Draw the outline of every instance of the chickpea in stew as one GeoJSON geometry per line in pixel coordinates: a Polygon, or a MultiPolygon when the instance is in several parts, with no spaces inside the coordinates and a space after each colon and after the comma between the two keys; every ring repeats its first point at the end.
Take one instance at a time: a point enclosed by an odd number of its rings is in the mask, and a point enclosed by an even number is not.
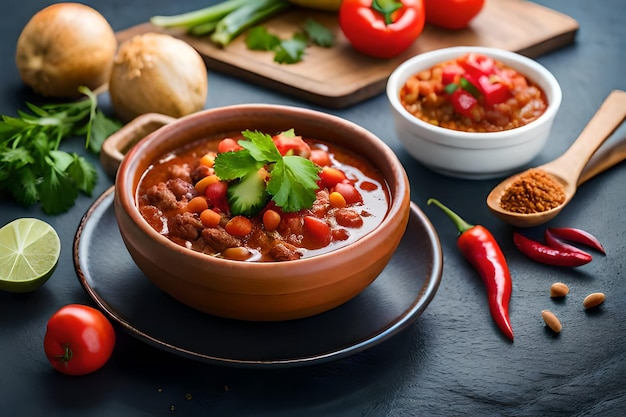
{"type": "Polygon", "coordinates": [[[452,60],[440,63],[429,69],[420,72],[410,77],[400,91],[400,99],[404,107],[415,116],[433,125],[455,130],[471,132],[496,132],[524,126],[541,116],[546,110],[548,103],[545,93],[539,86],[523,74],[497,60],[481,54],[471,53],[452,60]]]}
{"type": "Polygon", "coordinates": [[[142,215],[155,230],[180,245],[209,255],[243,261],[288,261],[321,254],[350,244],[378,226],[388,211],[390,194],[385,180],[369,161],[344,149],[311,139],[303,139],[291,130],[272,136],[258,132],[244,132],[219,139],[197,141],[173,153],[165,155],[144,173],[137,191],[137,204],[142,215]]]}

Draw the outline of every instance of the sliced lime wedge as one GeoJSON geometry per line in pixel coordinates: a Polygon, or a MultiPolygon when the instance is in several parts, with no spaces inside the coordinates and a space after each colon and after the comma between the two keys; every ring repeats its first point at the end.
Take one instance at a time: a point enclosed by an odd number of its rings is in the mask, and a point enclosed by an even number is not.
{"type": "Polygon", "coordinates": [[[0,229],[0,290],[12,292],[28,292],[36,290],[47,281],[54,271],[58,263],[61,246],[58,235],[52,226],[41,220],[33,218],[18,218],[0,229]]]}

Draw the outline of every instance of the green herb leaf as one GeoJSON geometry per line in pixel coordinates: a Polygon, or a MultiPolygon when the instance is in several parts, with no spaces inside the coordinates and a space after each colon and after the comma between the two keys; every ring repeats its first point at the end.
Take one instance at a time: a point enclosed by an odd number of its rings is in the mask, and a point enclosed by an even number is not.
{"type": "Polygon", "coordinates": [[[240,146],[248,150],[253,158],[257,161],[266,163],[279,161],[282,157],[274,143],[271,136],[257,131],[252,132],[252,131],[247,130],[241,133],[248,140],[242,140],[238,142],[240,146]]]}
{"type": "Polygon", "coordinates": [[[97,173],[94,167],[84,158],[76,154],[72,154],[72,161],[65,170],[78,189],[87,195],[91,196],[97,182],[97,173]]]}
{"type": "Polygon", "coordinates": [[[451,94],[455,92],[459,87],[459,85],[455,83],[450,83],[445,86],[444,89],[447,94],[451,94]]]}
{"type": "MultiPolygon", "coordinates": [[[[315,200],[320,168],[308,159],[296,155],[282,156],[276,147],[270,135],[260,132],[247,130],[242,133],[245,139],[238,142],[244,149],[238,151],[221,153],[216,156],[214,168],[216,175],[223,181],[235,181],[229,184],[228,197],[230,207],[233,214],[251,215],[256,214],[263,208],[267,201],[267,192],[271,196],[272,200],[286,212],[297,211],[310,207],[315,200]],[[269,180],[266,185],[259,173],[260,168],[264,168],[269,174],[269,180]]],[[[292,129],[283,133],[288,136],[296,136],[292,129]]]]}
{"type": "Polygon", "coordinates": [[[78,191],[74,183],[68,175],[61,171],[54,165],[48,165],[43,173],[42,181],[38,184],[37,189],[43,211],[48,214],[58,214],[69,210],[78,196],[78,191]]]}
{"type": "Polygon", "coordinates": [[[315,191],[319,188],[317,182],[319,178],[319,169],[314,163],[307,159],[297,156],[285,156],[282,160],[276,163],[272,170],[267,190],[273,197],[273,201],[286,212],[295,212],[306,208],[311,207],[316,197],[315,191]]]}
{"type": "Polygon", "coordinates": [[[324,26],[318,22],[311,18],[307,18],[305,22],[305,31],[309,39],[314,43],[319,46],[325,47],[329,47],[333,46],[334,40],[333,33],[324,26]]]}
{"type": "Polygon", "coordinates": [[[250,50],[271,51],[279,45],[281,41],[276,35],[270,34],[265,26],[257,26],[249,30],[245,40],[247,46],[250,50]]]}
{"type": "Polygon", "coordinates": [[[68,137],[81,135],[85,137],[85,147],[95,153],[99,152],[104,139],[121,127],[120,123],[106,117],[97,107],[97,96],[84,86],[80,90],[87,98],[73,102],[48,104],[39,106],[26,102],[27,111],[18,110],[18,117],[2,116],[0,123],[0,193],[7,193],[19,203],[26,206],[39,202],[46,213],[57,214],[68,210],[73,204],[79,192],[91,195],[97,181],[96,169],[85,159],[75,154],[69,154],[59,149],[62,140],[68,137]]]}
{"type": "Polygon", "coordinates": [[[215,166],[214,164],[215,174],[222,180],[229,181],[241,178],[247,175],[251,172],[255,172],[263,166],[263,163],[253,158],[249,151],[245,150],[241,150],[241,151],[218,153],[215,159],[215,166]]]}
{"type": "Polygon", "coordinates": [[[461,77],[459,82],[462,89],[466,91],[476,98],[479,98],[481,94],[480,93],[476,86],[470,82],[470,81],[463,77],[461,77]]]}
{"type": "Polygon", "coordinates": [[[291,39],[283,40],[276,49],[274,60],[275,62],[283,64],[293,64],[301,61],[307,46],[307,37],[301,33],[296,33],[291,39]]]}

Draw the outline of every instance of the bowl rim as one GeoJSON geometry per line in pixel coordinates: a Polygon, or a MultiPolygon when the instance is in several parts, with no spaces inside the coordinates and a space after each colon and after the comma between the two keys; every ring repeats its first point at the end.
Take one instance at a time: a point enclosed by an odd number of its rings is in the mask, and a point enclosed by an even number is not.
{"type": "Polygon", "coordinates": [[[535,60],[515,52],[492,47],[472,46],[456,46],[433,50],[416,55],[406,60],[396,67],[389,77],[386,86],[386,95],[391,106],[399,117],[411,124],[437,136],[436,141],[426,137],[422,138],[431,142],[457,147],[470,140],[476,145],[480,144],[484,145],[510,138],[513,132],[516,136],[516,142],[522,143],[526,140],[532,140],[532,135],[525,134],[545,123],[550,123],[556,115],[562,102],[562,91],[556,78],[549,70],[535,60]],[[399,91],[410,76],[421,70],[429,68],[439,62],[454,58],[470,52],[482,53],[496,59],[500,60],[530,78],[538,84],[545,84],[544,90],[548,99],[548,106],[545,112],[535,120],[523,126],[503,131],[493,132],[464,132],[433,125],[424,121],[410,113],[401,103],[399,97],[399,91]],[[533,77],[526,74],[526,68],[540,75],[540,77],[533,77]],[[421,64],[425,61],[432,62],[427,65],[421,64]]]}
{"type": "MultiPolygon", "coordinates": [[[[246,104],[237,104],[207,109],[182,117],[160,128],[141,139],[128,152],[119,167],[115,182],[115,197],[120,207],[139,229],[155,243],[182,255],[188,256],[195,261],[210,261],[227,268],[236,265],[246,266],[246,268],[261,269],[293,268],[295,261],[299,267],[315,269],[328,257],[342,256],[344,252],[355,251],[357,247],[372,245],[371,240],[376,238],[377,232],[388,229],[390,224],[400,214],[408,219],[410,208],[410,188],[407,175],[402,164],[390,147],[376,135],[363,127],[347,119],[328,113],[303,107],[275,104],[250,103],[246,104]],[[237,113],[254,112],[286,112],[303,117],[311,117],[321,120],[332,121],[365,137],[376,147],[383,163],[390,163],[394,171],[398,173],[397,184],[398,195],[390,186],[390,199],[388,211],[380,223],[370,232],[348,245],[317,255],[288,262],[244,262],[207,255],[179,245],[154,230],[137,210],[135,203],[135,189],[132,178],[138,173],[131,175],[127,173],[141,153],[149,144],[161,136],[169,137],[184,129],[187,124],[202,123],[202,118],[229,112],[237,113]],[[401,212],[402,206],[406,206],[406,213],[401,212]],[[123,194],[124,198],[118,196],[123,194]]],[[[193,140],[202,139],[198,137],[193,140]]]]}

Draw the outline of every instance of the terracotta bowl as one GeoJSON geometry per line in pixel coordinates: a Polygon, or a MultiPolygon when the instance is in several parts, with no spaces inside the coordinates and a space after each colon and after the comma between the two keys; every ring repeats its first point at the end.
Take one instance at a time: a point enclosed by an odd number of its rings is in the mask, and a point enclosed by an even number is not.
{"type": "Polygon", "coordinates": [[[398,245],[407,225],[410,209],[409,186],[405,171],[394,153],[375,135],[349,121],[324,113],[301,108],[261,104],[232,106],[203,111],[171,122],[158,115],[147,115],[128,125],[110,140],[143,132],[142,126],[165,124],[133,145],[118,167],[115,186],[115,213],[123,240],[134,261],[146,276],[162,290],[188,306],[213,315],[229,318],[258,321],[288,320],[310,316],[332,309],[351,299],[373,282],[386,266],[398,245]],[[141,176],[151,163],[164,154],[200,138],[220,137],[247,129],[274,133],[292,128],[300,135],[340,145],[366,157],[379,169],[388,182],[391,195],[389,211],[380,225],[367,235],[345,247],[313,257],[284,262],[247,262],[216,258],[179,246],[157,232],[146,222],[137,209],[135,195],[141,176]]]}

